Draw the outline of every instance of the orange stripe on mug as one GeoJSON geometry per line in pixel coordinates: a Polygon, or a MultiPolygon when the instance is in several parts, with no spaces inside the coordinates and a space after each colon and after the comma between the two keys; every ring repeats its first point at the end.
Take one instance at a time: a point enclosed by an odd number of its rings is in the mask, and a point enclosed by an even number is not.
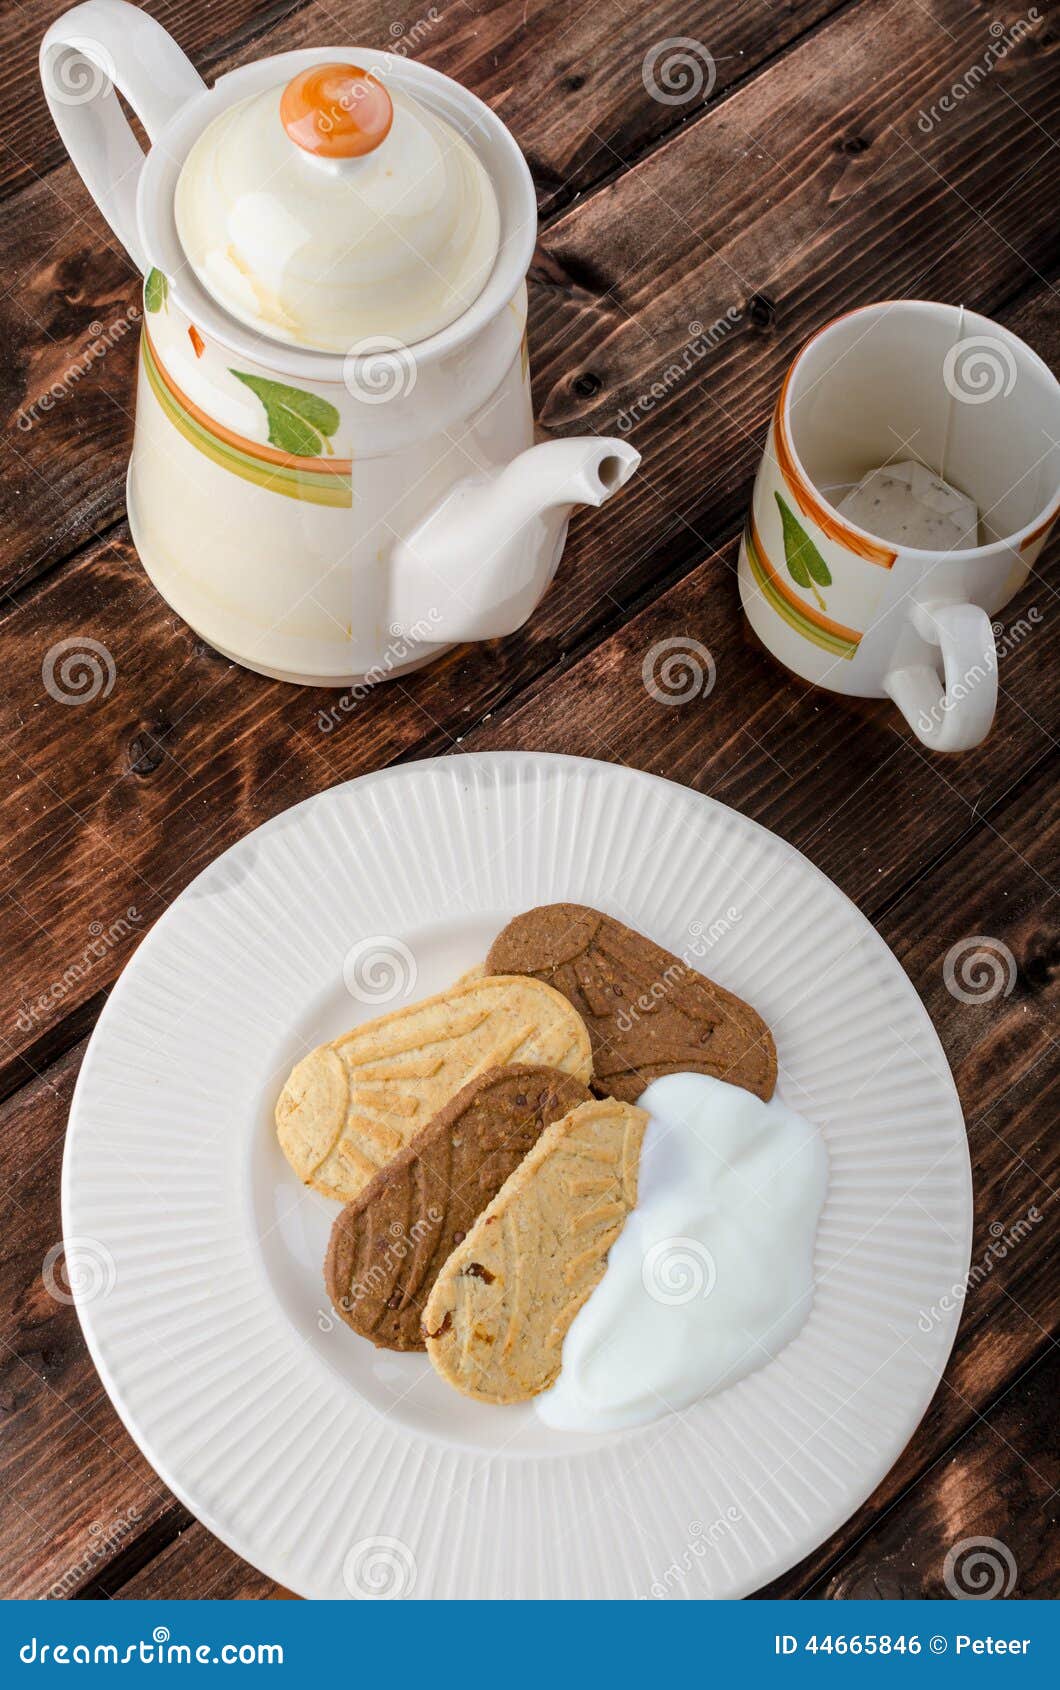
{"type": "Polygon", "coordinates": [[[1047,535],[1053,524],[1060,515],[1060,507],[1058,507],[1035,529],[1020,542],[1019,549],[1021,553],[1047,535]]]}
{"type": "MultiPolygon", "coordinates": [[[[878,566],[889,569],[895,564],[897,554],[895,550],[849,527],[820,497],[804,475],[797,463],[787,430],[785,418],[789,389],[795,366],[793,362],[786,375],[778,397],[774,418],[774,439],[777,464],[784,479],[802,513],[811,519],[826,536],[854,554],[878,566]]],[[[799,354],[800,359],[819,336],[856,312],[850,311],[826,324],[813,335],[799,354]]]]}

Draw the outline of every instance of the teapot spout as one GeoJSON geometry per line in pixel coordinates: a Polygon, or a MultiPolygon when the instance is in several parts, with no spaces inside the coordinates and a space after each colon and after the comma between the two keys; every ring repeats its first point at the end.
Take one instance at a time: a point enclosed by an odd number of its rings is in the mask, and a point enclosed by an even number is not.
{"type": "Polygon", "coordinates": [[[392,552],[389,612],[394,631],[407,634],[429,616],[432,639],[447,642],[492,638],[513,632],[527,620],[548,585],[557,564],[570,511],[576,505],[601,506],[625,484],[640,463],[640,454],[623,440],[593,436],[546,442],[527,449],[501,470],[461,480],[392,552]]]}
{"type": "Polygon", "coordinates": [[[529,515],[546,509],[561,508],[567,513],[574,504],[603,505],[630,477],[640,463],[640,454],[626,442],[613,438],[591,436],[544,442],[523,452],[499,474],[498,482],[505,485],[506,494],[518,491],[529,515]]]}

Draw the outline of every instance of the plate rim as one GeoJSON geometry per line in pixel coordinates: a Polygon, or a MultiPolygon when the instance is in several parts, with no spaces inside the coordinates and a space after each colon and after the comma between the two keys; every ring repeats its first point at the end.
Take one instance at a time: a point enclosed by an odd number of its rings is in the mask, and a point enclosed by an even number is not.
{"type": "MultiPolygon", "coordinates": [[[[292,817],[335,800],[338,795],[415,776],[418,772],[466,762],[487,771],[493,765],[523,764],[588,769],[653,787],[673,789],[685,803],[695,800],[734,817],[813,875],[845,908],[916,1005],[918,1017],[940,1062],[937,1079],[945,1087],[959,1130],[959,1174],[963,1232],[959,1252],[966,1278],[974,1239],[974,1186],[965,1117],[948,1057],[918,989],[881,933],[847,893],[795,845],[754,818],[712,796],[664,776],[621,763],[567,753],[515,749],[456,752],[373,769],[315,792],[260,822],[204,865],[157,918],[122,968],[93,1027],[71,1097],[64,1142],[60,1187],[62,1239],[78,1236],[72,1225],[71,1148],[78,1129],[78,1116],[101,1035],[120,1014],[150,948],[165,943],[159,937],[173,909],[222,864],[271,831],[290,824],[292,817]]],[[[321,1598],[298,1587],[298,1577],[280,1541],[269,1540],[264,1554],[218,1520],[212,1508],[195,1499],[193,1492],[152,1450],[152,1440],[123,1399],[120,1383],[105,1360],[94,1328],[93,1299],[82,1297],[73,1286],[73,1299],[87,1350],[111,1404],[143,1458],[182,1505],[233,1553],[267,1578],[309,1601],[321,1598]]],[[[908,1436],[864,1470],[868,1483],[844,1496],[843,1509],[824,1535],[793,1553],[774,1552],[758,1577],[740,1583],[730,1599],[746,1599],[811,1555],[857,1512],[899,1460],[916,1435],[948,1367],[964,1311],[963,1299],[938,1323],[946,1344],[920,1391],[909,1394],[908,1436]]]]}

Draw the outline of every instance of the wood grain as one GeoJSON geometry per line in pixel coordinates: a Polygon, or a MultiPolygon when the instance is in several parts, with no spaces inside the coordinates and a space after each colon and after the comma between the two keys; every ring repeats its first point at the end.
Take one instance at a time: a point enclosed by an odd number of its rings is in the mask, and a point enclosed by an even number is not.
{"type": "Polygon", "coordinates": [[[235,1555],[196,1521],[192,1523],[137,1575],[125,1583],[114,1582],[110,1594],[124,1600],[174,1600],[289,1599],[291,1594],[235,1555]]]}
{"type": "MultiPolygon", "coordinates": [[[[59,1180],[66,1115],[83,1048],[78,1048],[0,1108],[0,1425],[2,1429],[3,1558],[0,1562],[0,1598],[74,1596],[171,1509],[172,1499],[125,1432],[89,1359],[72,1302],[60,1246],[59,1180]]],[[[105,1287],[105,1259],[92,1257],[105,1287]]]]}
{"type": "MultiPolygon", "coordinates": [[[[1027,145],[1060,104],[1052,49],[1029,37],[929,137],[919,133],[916,114],[939,99],[991,40],[988,16],[957,0],[859,0],[727,98],[691,116],[663,145],[562,216],[545,234],[532,275],[531,339],[537,412],[550,432],[626,432],[646,455],[622,505],[597,519],[624,556],[608,570],[607,588],[627,599],[658,574],[660,551],[672,569],[687,563],[732,526],[759,448],[762,426],[786,363],[813,328],[850,304],[902,295],[948,295],[989,312],[1038,281],[1056,243],[1044,208],[1060,170],[1044,139],[1030,170],[1027,145]]],[[[9,462],[0,482],[0,587],[22,584],[113,524],[122,514],[136,336],[121,329],[138,300],[132,272],[67,169],[28,189],[10,211],[12,288],[0,306],[0,407],[9,462]],[[92,362],[89,351],[101,338],[111,349],[92,362]]],[[[489,84],[482,86],[528,146],[524,123],[489,84]]],[[[308,14],[300,11],[283,29],[301,28],[308,14]]]]}
{"type": "MultiPolygon", "coordinates": [[[[1055,1435],[1056,1400],[1060,1385],[1060,1353],[1054,1345],[1038,1362],[1030,1364],[909,1495],[879,1521],[825,1579],[802,1592],[805,1596],[832,1599],[987,1598],[1055,1599],[1060,1573],[1056,1527],[1060,1466],[1055,1435]]],[[[1018,1623],[1005,1634],[1019,1633],[1018,1623]]]]}
{"type": "MultiPolygon", "coordinates": [[[[790,0],[781,9],[711,0],[595,0],[592,6],[572,5],[569,0],[540,0],[530,25],[524,0],[449,0],[399,13],[383,0],[258,0],[223,0],[177,8],[163,0],[151,0],[145,5],[174,36],[206,81],[267,55],[330,43],[377,48],[420,59],[477,91],[516,132],[528,157],[544,210],[624,168],[654,139],[684,122],[846,1],[790,0]],[[666,53],[649,58],[657,43],[690,36],[699,46],[683,74],[666,53]],[[652,96],[650,81],[665,98],[652,96]]],[[[62,166],[66,158],[38,84],[37,57],[41,36],[61,10],[52,0],[25,0],[2,20],[6,84],[0,103],[0,197],[62,166]]]]}

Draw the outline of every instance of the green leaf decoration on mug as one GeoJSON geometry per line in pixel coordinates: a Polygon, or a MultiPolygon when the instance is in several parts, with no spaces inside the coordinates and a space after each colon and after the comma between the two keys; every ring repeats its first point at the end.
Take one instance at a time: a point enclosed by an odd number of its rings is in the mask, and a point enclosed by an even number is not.
{"type": "Polygon", "coordinates": [[[821,609],[825,609],[825,601],[817,587],[831,585],[832,579],[829,569],[819,550],[778,492],[774,494],[781,513],[785,559],[789,573],[798,586],[812,591],[821,609]]]}
{"type": "Polygon", "coordinates": [[[147,274],[144,287],[144,301],[146,310],[153,315],[168,304],[168,281],[165,274],[153,267],[147,274]]]}
{"type": "Polygon", "coordinates": [[[267,418],[269,443],[278,449],[297,456],[334,455],[329,439],[339,427],[340,413],[330,402],[314,394],[271,380],[231,369],[231,373],[253,391],[263,403],[267,418]]]}

